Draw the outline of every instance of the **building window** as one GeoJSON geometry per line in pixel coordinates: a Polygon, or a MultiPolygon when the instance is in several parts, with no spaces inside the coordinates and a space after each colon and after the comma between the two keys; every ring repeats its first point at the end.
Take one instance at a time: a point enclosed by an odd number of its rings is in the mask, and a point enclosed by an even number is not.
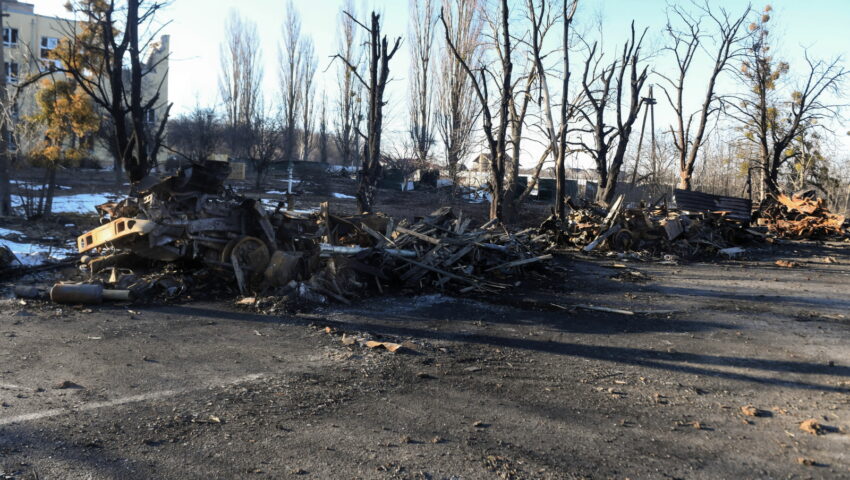
{"type": "Polygon", "coordinates": [[[154,110],[150,109],[145,111],[144,121],[148,124],[154,124],[156,121],[156,113],[154,110]]]}
{"type": "Polygon", "coordinates": [[[3,41],[5,46],[17,46],[18,42],[18,29],[9,27],[4,27],[3,32],[3,41]]]}
{"type": "Polygon", "coordinates": [[[18,77],[18,62],[4,62],[6,78],[6,83],[17,83],[18,77]]]}
{"type": "Polygon", "coordinates": [[[56,48],[58,44],[59,40],[58,38],[48,37],[41,37],[40,58],[45,60],[50,58],[50,52],[56,48]]]}

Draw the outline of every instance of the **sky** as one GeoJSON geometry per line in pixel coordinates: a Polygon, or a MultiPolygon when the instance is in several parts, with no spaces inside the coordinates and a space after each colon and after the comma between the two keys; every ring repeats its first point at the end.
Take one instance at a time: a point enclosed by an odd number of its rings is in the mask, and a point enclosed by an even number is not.
{"type": "MultiPolygon", "coordinates": [[[[232,10],[238,11],[244,18],[256,22],[263,44],[264,72],[263,93],[267,104],[278,99],[278,47],[287,0],[174,0],[159,18],[169,22],[163,32],[171,35],[169,98],[174,104],[172,112],[178,115],[191,111],[195,106],[215,106],[219,104],[218,82],[219,49],[223,39],[225,20],[232,10]]],[[[836,56],[850,56],[850,0],[774,0],[770,33],[779,53],[793,67],[801,61],[804,47],[825,60],[836,56]]],[[[576,28],[588,30],[601,20],[603,48],[611,50],[623,41],[632,19],[638,29],[647,27],[647,51],[658,50],[664,41],[665,10],[668,0],[581,0],[575,23],[576,28]]],[[[402,48],[390,65],[392,82],[388,88],[389,109],[387,123],[390,131],[400,138],[405,127],[408,68],[408,0],[355,0],[360,14],[374,8],[383,14],[385,34],[391,38],[400,36],[405,40],[402,48]]],[[[292,0],[302,19],[302,31],[313,38],[319,62],[317,91],[326,90],[330,101],[334,98],[337,67],[330,58],[337,50],[337,34],[338,16],[343,0],[292,0]]],[[[30,0],[38,14],[66,16],[63,6],[66,0],[30,0]]],[[[748,2],[741,0],[708,0],[712,6],[725,8],[733,12],[743,11],[748,2]]],[[[660,100],[656,113],[659,127],[670,121],[669,108],[660,100]]],[[[704,82],[695,80],[687,96],[697,102],[703,97],[704,82]]],[[[663,71],[670,61],[662,56],[652,60],[656,68],[663,71]]],[[[698,58],[695,69],[707,69],[707,62],[698,58]]],[[[839,142],[850,151],[850,142],[845,135],[839,142]]],[[[669,0],[674,4],[687,4],[691,2],[669,0]]],[[[754,8],[763,9],[763,3],[753,3],[754,8]]],[[[661,82],[659,78],[651,77],[649,83],[661,82]]],[[[847,125],[842,125],[843,133],[850,129],[847,125]]]]}

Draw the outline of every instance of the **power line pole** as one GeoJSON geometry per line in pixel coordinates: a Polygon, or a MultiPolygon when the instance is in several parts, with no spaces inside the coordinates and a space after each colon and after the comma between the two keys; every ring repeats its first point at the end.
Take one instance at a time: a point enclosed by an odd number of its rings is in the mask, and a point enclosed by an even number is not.
{"type": "Polygon", "coordinates": [[[643,97],[642,100],[647,106],[644,112],[636,155],[634,168],[632,173],[631,182],[632,189],[636,185],[637,174],[642,148],[647,118],[648,114],[652,111],[652,151],[651,156],[654,160],[655,152],[654,121],[654,106],[657,102],[653,95],[653,86],[649,85],[649,97],[643,97]]]}
{"type": "MultiPolygon", "coordinates": [[[[0,111],[0,216],[11,216],[12,212],[11,202],[8,145],[7,144],[9,132],[8,128],[9,112],[7,108],[7,92],[4,42],[0,42],[0,63],[3,67],[3,71],[0,75],[0,107],[2,107],[2,111],[0,111]]],[[[3,0],[0,0],[0,32],[4,32],[3,19],[6,15],[3,8],[3,0]]]]}

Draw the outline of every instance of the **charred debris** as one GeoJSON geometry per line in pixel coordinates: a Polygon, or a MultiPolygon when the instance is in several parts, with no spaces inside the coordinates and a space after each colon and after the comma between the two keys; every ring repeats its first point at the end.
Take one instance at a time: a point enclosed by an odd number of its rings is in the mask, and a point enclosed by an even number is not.
{"type": "Polygon", "coordinates": [[[459,294],[474,292],[491,293],[510,288],[521,274],[539,267],[553,256],[539,250],[535,229],[512,233],[495,221],[475,226],[472,220],[446,206],[414,221],[397,221],[382,214],[336,215],[325,202],[318,211],[293,210],[284,200],[271,209],[222,185],[229,171],[223,163],[221,167],[195,165],[161,181],[137,188],[137,192],[120,201],[96,206],[103,225],[77,238],[84,268],[90,275],[89,282],[104,286],[107,291],[128,290],[133,298],[173,297],[206,293],[241,295],[256,298],[276,297],[281,302],[325,303],[331,301],[347,303],[354,298],[406,289],[442,291],[459,294]]]}
{"type": "Polygon", "coordinates": [[[15,290],[20,297],[49,296],[59,303],[98,303],[106,299],[120,301],[207,297],[241,297],[240,304],[272,304],[287,308],[304,304],[348,303],[355,299],[391,292],[441,291],[451,294],[492,294],[511,288],[532,274],[543,277],[554,272],[549,263],[555,252],[577,249],[586,254],[614,254],[673,260],[740,255],[746,245],[783,238],[800,239],[845,236],[844,217],[830,213],[813,194],[782,195],[753,212],[751,201],[679,190],[674,192],[675,209],[663,197],[650,205],[624,205],[624,197],[618,197],[609,208],[587,202],[568,201],[570,212],[564,220],[551,216],[538,227],[513,232],[495,220],[479,224],[446,206],[413,221],[394,219],[382,214],[340,215],[331,211],[326,202],[317,210],[294,210],[291,196],[273,206],[242,195],[223,184],[230,171],[226,163],[211,162],[182,169],[174,176],[140,183],[126,199],[96,206],[102,225],[77,238],[83,282],[58,284],[48,291],[26,286],[15,290]]]}

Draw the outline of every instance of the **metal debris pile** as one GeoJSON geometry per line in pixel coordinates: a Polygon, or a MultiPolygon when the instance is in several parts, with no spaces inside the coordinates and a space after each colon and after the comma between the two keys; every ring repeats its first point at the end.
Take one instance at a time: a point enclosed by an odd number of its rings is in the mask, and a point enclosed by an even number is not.
{"type": "Polygon", "coordinates": [[[599,204],[586,203],[577,205],[570,201],[571,210],[563,223],[551,216],[540,226],[540,233],[549,233],[553,245],[566,245],[578,247],[585,251],[647,252],[652,255],[673,254],[686,258],[716,254],[731,247],[746,244],[760,235],[749,229],[745,223],[730,217],[726,211],[687,211],[669,208],[665,205],[659,206],[627,208],[623,207],[623,196],[619,196],[608,210],[599,204]]]}
{"type": "Polygon", "coordinates": [[[227,168],[195,164],[145,188],[119,202],[96,206],[103,225],[78,237],[78,247],[92,283],[132,292],[136,298],[154,294],[168,298],[190,294],[193,286],[225,294],[229,292],[322,304],[332,299],[343,303],[363,295],[399,288],[433,289],[458,293],[499,291],[513,285],[509,278],[531,264],[550,259],[552,255],[538,255],[531,238],[532,230],[512,234],[494,220],[475,228],[472,221],[446,207],[413,222],[396,221],[382,214],[342,216],[331,213],[326,202],[318,212],[288,211],[283,203],[268,211],[259,200],[247,198],[223,186],[227,168]]]}
{"type": "Polygon", "coordinates": [[[775,201],[762,209],[761,216],[759,223],[766,226],[771,233],[779,237],[794,239],[820,239],[837,236],[841,236],[846,233],[844,216],[831,213],[825,206],[825,201],[821,198],[817,198],[810,192],[790,195],[780,194],[775,197],[775,201]]]}

